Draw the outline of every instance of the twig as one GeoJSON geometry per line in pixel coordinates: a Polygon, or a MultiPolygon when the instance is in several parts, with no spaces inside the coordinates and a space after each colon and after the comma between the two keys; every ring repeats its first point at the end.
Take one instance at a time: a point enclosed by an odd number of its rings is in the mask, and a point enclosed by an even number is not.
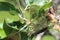
{"type": "Polygon", "coordinates": [[[26,22],[26,24],[30,24],[31,23],[28,19],[24,18],[19,14],[18,15],[22,20],[26,22]]]}

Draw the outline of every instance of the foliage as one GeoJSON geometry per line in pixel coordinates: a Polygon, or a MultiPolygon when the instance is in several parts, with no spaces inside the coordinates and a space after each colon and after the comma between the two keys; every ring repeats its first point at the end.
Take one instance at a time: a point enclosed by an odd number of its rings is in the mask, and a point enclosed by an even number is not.
{"type": "MultiPolygon", "coordinates": [[[[18,40],[32,40],[32,36],[31,35],[43,29],[44,28],[48,27],[48,23],[47,23],[48,21],[47,21],[46,16],[45,16],[47,13],[46,13],[47,11],[46,11],[51,6],[51,0],[0,0],[0,39],[2,39],[5,40],[6,37],[7,39],[13,35],[14,35],[14,32],[16,34],[18,33],[18,36],[20,39],[18,39],[18,40]],[[42,25],[42,24],[44,24],[42,25]],[[36,19],[37,19],[37,20],[36,19]]],[[[54,40],[52,36],[52,40],[54,40]]],[[[50,38],[50,35],[48,39],[50,38]]],[[[35,37],[35,35],[33,37],[35,37]]],[[[33,40],[34,40],[35,38],[33,40]]],[[[44,38],[45,39],[45,38],[44,38]]],[[[17,40],[17,39],[16,40],[17,40]]],[[[42,39],[43,40],[43,39],[42,39]]]]}
{"type": "Polygon", "coordinates": [[[40,40],[57,40],[53,37],[55,36],[48,35],[44,35],[44,37],[40,40]]]}

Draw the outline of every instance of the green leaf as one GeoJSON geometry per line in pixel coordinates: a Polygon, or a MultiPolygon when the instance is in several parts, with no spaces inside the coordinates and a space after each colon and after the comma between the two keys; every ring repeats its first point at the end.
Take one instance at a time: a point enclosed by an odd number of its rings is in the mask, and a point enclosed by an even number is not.
{"type": "Polygon", "coordinates": [[[40,8],[40,6],[36,5],[31,5],[29,9],[25,10],[24,17],[29,20],[31,21],[31,20],[36,18],[38,15],[40,8]]]}
{"type": "Polygon", "coordinates": [[[8,26],[6,22],[4,21],[2,28],[0,28],[0,39],[2,39],[8,36],[10,36],[15,32],[16,32],[18,31],[8,26]]]}
{"type": "MultiPolygon", "coordinates": [[[[31,17],[30,20],[31,20],[31,25],[29,25],[29,31],[31,31],[29,33],[31,33],[31,34],[40,30],[42,30],[44,28],[48,27],[48,23],[47,23],[47,20],[45,15],[46,13],[46,9],[49,8],[51,6],[51,1],[48,2],[46,0],[38,0],[36,1],[36,0],[33,0],[33,1],[32,0],[28,0],[28,3],[29,3],[30,1],[32,1],[31,4],[29,4],[29,7],[28,10],[30,14],[30,16],[31,17]],[[39,5],[39,3],[42,3],[42,5],[41,4],[39,5]],[[34,3],[34,2],[36,2],[34,3]],[[36,3],[36,4],[35,3],[36,3]],[[42,25],[43,24],[43,25],[42,25]]],[[[28,5],[28,4],[27,4],[28,5]]]]}
{"type": "Polygon", "coordinates": [[[44,35],[41,40],[55,40],[57,39],[53,36],[49,35],[44,35]]]}
{"type": "Polygon", "coordinates": [[[33,40],[37,39],[36,38],[35,35],[32,39],[33,40]]]}
{"type": "Polygon", "coordinates": [[[19,9],[19,3],[18,5],[19,0],[0,0],[0,2],[7,2],[13,5],[15,8],[19,9]]]}
{"type": "Polygon", "coordinates": [[[0,2],[6,2],[6,0],[0,0],[0,2]]]}
{"type": "Polygon", "coordinates": [[[26,10],[24,14],[23,14],[26,19],[30,20],[31,16],[31,14],[27,11],[26,10]]]}
{"type": "Polygon", "coordinates": [[[21,36],[21,40],[28,40],[28,38],[27,33],[23,32],[20,32],[21,36]]]}
{"type": "Polygon", "coordinates": [[[0,18],[1,18],[5,19],[8,23],[10,23],[14,21],[18,21],[19,19],[18,14],[17,16],[18,13],[14,7],[14,6],[11,5],[7,3],[1,2],[3,3],[0,3],[1,4],[0,7],[0,18]]]}
{"type": "Polygon", "coordinates": [[[32,19],[38,18],[37,17],[39,14],[40,6],[36,5],[31,5],[29,9],[29,12],[31,17],[30,21],[32,19]]]}
{"type": "Polygon", "coordinates": [[[49,3],[44,4],[41,8],[41,9],[45,9],[44,10],[48,8],[52,5],[50,1],[49,3]]]}
{"type": "Polygon", "coordinates": [[[31,25],[29,26],[29,30],[31,32],[31,35],[33,33],[43,29],[44,28],[48,27],[48,22],[47,22],[47,18],[46,17],[45,14],[47,14],[45,13],[46,12],[45,9],[49,8],[51,5],[49,5],[50,3],[48,3],[42,6],[39,6],[39,5],[31,5],[29,9],[30,16],[31,17],[30,20],[31,20],[31,25]],[[42,24],[44,24],[42,25],[42,24]],[[49,5],[49,6],[48,5],[49,5]]]}
{"type": "Polygon", "coordinates": [[[46,3],[53,1],[51,0],[25,0],[26,4],[29,5],[33,4],[42,6],[46,3]]]}
{"type": "Polygon", "coordinates": [[[13,30],[16,31],[17,31],[7,25],[7,23],[11,23],[15,21],[19,21],[19,18],[18,15],[17,15],[19,12],[14,7],[14,6],[10,5],[9,3],[6,3],[6,2],[0,2],[0,39],[2,39],[8,36],[9,35],[13,32],[13,30]],[[6,20],[4,21],[4,20],[6,20]],[[8,22],[6,23],[6,22],[8,22]]]}

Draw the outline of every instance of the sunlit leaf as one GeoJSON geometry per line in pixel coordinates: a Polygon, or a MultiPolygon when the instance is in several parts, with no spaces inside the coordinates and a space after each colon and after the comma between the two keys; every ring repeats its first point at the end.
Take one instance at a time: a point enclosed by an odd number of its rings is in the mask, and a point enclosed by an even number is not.
{"type": "Polygon", "coordinates": [[[13,6],[8,3],[1,2],[0,5],[0,39],[7,37],[10,33],[11,34],[13,29],[8,26],[5,22],[6,20],[7,23],[11,23],[15,21],[19,21],[19,18],[17,14],[18,13],[14,7],[15,6],[13,6]],[[5,20],[5,21],[4,22],[4,20],[5,20]]]}
{"type": "Polygon", "coordinates": [[[18,31],[8,26],[4,20],[4,22],[2,28],[0,28],[0,39],[2,39],[8,36],[11,36],[14,32],[18,31]]]}
{"type": "Polygon", "coordinates": [[[42,6],[41,9],[46,9],[50,7],[52,5],[51,2],[49,3],[47,3],[42,6]]]}
{"type": "Polygon", "coordinates": [[[25,0],[26,4],[29,5],[33,4],[42,6],[43,5],[46,3],[51,2],[51,0],[25,0]]]}
{"type": "Polygon", "coordinates": [[[9,23],[14,21],[18,21],[19,19],[18,15],[16,14],[18,13],[14,7],[14,6],[11,5],[7,3],[0,3],[1,4],[0,7],[0,18],[6,19],[5,20],[9,23]]]}

